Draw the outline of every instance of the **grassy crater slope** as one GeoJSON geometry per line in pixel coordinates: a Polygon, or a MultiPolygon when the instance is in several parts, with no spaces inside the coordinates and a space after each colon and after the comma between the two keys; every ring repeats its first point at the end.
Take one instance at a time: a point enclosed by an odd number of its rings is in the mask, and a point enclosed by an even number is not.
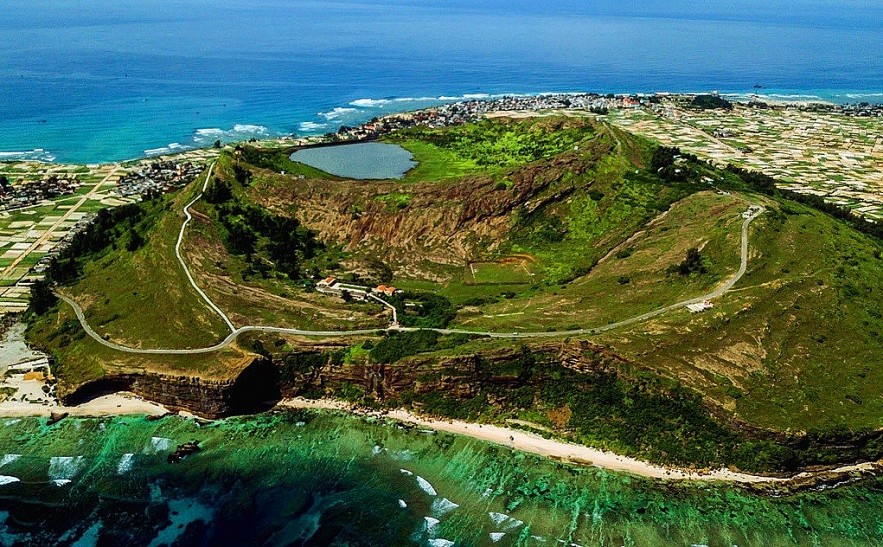
{"type": "MultiPolygon", "coordinates": [[[[527,420],[560,434],[663,461],[751,464],[750,450],[740,449],[738,458],[726,458],[745,441],[760,436],[758,469],[837,459],[832,451],[777,443],[790,432],[820,436],[843,433],[845,439],[883,427],[881,387],[883,268],[880,242],[837,219],[782,197],[756,194],[740,173],[718,170],[591,119],[551,117],[519,120],[496,119],[459,127],[407,130],[388,137],[411,150],[421,163],[401,181],[348,181],[290,162],[287,151],[246,147],[222,154],[206,199],[197,204],[183,251],[199,284],[238,323],[342,330],[386,325],[386,312],[378,305],[349,303],[311,291],[315,280],[330,274],[353,281],[393,284],[410,292],[394,302],[409,321],[499,332],[592,329],[713,291],[738,271],[743,211],[751,204],[763,204],[768,211],[750,225],[750,260],[745,277],[709,311],[694,315],[683,309],[592,337],[604,359],[603,370],[575,371],[562,356],[534,341],[527,350],[541,353],[524,378],[511,341],[446,337],[435,339],[390,337],[299,361],[304,342],[272,335],[241,340],[248,349],[273,358],[290,390],[412,405],[425,411],[492,421],[527,420]],[[505,356],[492,362],[504,384],[461,385],[465,373],[434,368],[436,363],[472,363],[489,354],[505,356]]],[[[209,345],[223,333],[223,326],[187,284],[171,249],[182,219],[180,209],[195,193],[196,185],[173,198],[143,205],[145,213],[132,228],[144,241],[121,229],[110,246],[84,258],[81,275],[61,289],[81,301],[98,332],[133,345],[172,347],[209,345]]],[[[208,373],[224,372],[211,358],[150,363],[145,357],[113,356],[80,334],[63,307],[35,320],[30,336],[59,356],[62,382],[100,375],[108,363],[208,373]]],[[[851,452],[864,458],[879,454],[875,445],[851,452]]],[[[473,366],[469,383],[485,381],[473,366]]]]}

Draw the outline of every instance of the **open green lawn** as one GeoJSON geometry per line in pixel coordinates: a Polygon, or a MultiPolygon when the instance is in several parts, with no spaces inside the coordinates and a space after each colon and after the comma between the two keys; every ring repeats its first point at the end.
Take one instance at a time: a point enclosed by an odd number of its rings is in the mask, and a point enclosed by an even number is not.
{"type": "Polygon", "coordinates": [[[468,327],[504,332],[512,331],[565,330],[596,327],[644,313],[709,292],[737,271],[739,262],[741,214],[747,207],[748,200],[736,195],[723,196],[708,192],[693,195],[678,203],[666,214],[614,249],[587,274],[566,285],[525,290],[514,297],[481,307],[480,315],[471,310],[458,316],[458,323],[468,327]],[[690,246],[701,247],[708,271],[704,274],[686,277],[666,272],[668,268],[681,262],[690,246]]]}
{"type": "Polygon", "coordinates": [[[466,283],[483,284],[494,284],[498,285],[505,284],[527,284],[533,282],[536,275],[532,270],[532,263],[526,260],[512,259],[507,261],[493,262],[475,262],[470,264],[466,276],[466,283]]]}
{"type": "Polygon", "coordinates": [[[752,229],[752,256],[747,274],[735,290],[717,302],[713,311],[693,316],[686,313],[672,314],[642,325],[603,335],[601,340],[650,368],[675,376],[704,393],[741,420],[767,427],[797,430],[827,430],[883,427],[883,399],[878,388],[883,384],[883,369],[877,366],[883,344],[883,321],[880,304],[883,300],[883,245],[829,217],[793,203],[758,218],[752,229]]]}
{"type": "Polygon", "coordinates": [[[201,347],[215,343],[226,334],[227,330],[223,322],[202,300],[190,285],[174,253],[174,246],[183,220],[183,214],[179,212],[201,182],[197,180],[187,189],[166,200],[150,213],[154,219],[154,224],[146,236],[149,243],[132,253],[122,248],[110,251],[90,262],[84,270],[83,277],[72,286],[64,289],[82,304],[90,322],[99,333],[109,335],[111,339],[138,347],[184,348],[201,347]]]}

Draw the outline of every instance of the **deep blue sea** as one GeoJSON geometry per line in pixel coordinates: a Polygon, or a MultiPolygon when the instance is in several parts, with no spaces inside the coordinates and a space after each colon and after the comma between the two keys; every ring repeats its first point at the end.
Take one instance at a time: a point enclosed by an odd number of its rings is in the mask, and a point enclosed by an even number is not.
{"type": "Polygon", "coordinates": [[[89,162],[119,160],[167,150],[253,136],[322,133],[390,111],[410,109],[470,95],[559,91],[633,92],[698,91],[745,92],[760,84],[768,94],[818,97],[841,102],[883,101],[883,2],[876,0],[739,0],[734,2],[573,0],[547,2],[520,0],[363,0],[348,1],[247,0],[3,0],[0,13],[0,159],[31,157],[60,161],[89,162]]]}

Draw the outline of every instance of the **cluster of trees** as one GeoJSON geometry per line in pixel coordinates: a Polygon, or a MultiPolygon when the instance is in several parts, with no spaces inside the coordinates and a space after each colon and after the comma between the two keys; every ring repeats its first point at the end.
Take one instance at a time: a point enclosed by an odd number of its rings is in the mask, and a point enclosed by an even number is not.
{"type": "Polygon", "coordinates": [[[412,331],[399,333],[393,332],[379,341],[371,348],[369,356],[371,361],[377,363],[393,363],[409,356],[434,350],[438,347],[439,334],[434,331],[412,331]]]}
{"type": "Polygon", "coordinates": [[[407,295],[407,302],[412,306],[406,306],[406,299],[404,295],[400,294],[390,297],[386,300],[396,308],[400,323],[404,326],[422,328],[442,328],[448,325],[456,315],[456,309],[446,297],[431,293],[425,293],[409,291],[407,295]]]}
{"type": "Polygon", "coordinates": [[[53,283],[66,284],[76,280],[81,274],[86,260],[111,248],[124,248],[129,252],[134,252],[146,243],[145,233],[149,230],[155,217],[152,213],[162,207],[158,194],[153,194],[144,201],[99,211],[92,223],[83,230],[75,234],[67,247],[60,251],[56,257],[50,262],[45,279],[37,282],[32,287],[28,311],[41,316],[55,306],[57,299],[51,289],[53,283]]]}
{"type": "Polygon", "coordinates": [[[694,108],[703,109],[720,109],[731,110],[733,107],[732,103],[718,95],[713,95],[708,94],[695,96],[691,102],[691,106],[694,108]]]}
{"type": "Polygon", "coordinates": [[[676,166],[676,161],[679,157],[692,162],[698,161],[698,158],[694,155],[682,152],[678,147],[672,147],[660,146],[655,149],[651,159],[650,170],[664,180],[668,182],[681,182],[687,180],[690,173],[687,165],[680,167],[676,166]]]}
{"type": "Polygon", "coordinates": [[[301,225],[297,219],[272,213],[263,207],[243,202],[234,195],[230,183],[217,179],[207,189],[205,195],[206,200],[214,205],[219,220],[224,229],[223,234],[224,243],[231,254],[245,255],[248,262],[265,266],[256,268],[264,274],[274,270],[279,271],[293,279],[300,278],[302,262],[311,259],[325,247],[316,238],[314,232],[301,225]]]}
{"type": "Polygon", "coordinates": [[[703,274],[707,273],[707,265],[698,248],[693,247],[687,250],[685,259],[681,263],[669,267],[669,273],[677,273],[683,276],[688,276],[692,274],[703,274]]]}
{"type": "Polygon", "coordinates": [[[47,276],[50,281],[62,284],[68,283],[79,277],[86,258],[102,252],[109,247],[117,248],[122,244],[127,251],[134,252],[146,243],[145,234],[152,222],[151,212],[160,207],[158,199],[149,199],[138,203],[100,210],[90,225],[85,229],[75,234],[70,243],[51,263],[47,271],[47,276]]]}
{"type": "Polygon", "coordinates": [[[883,241],[883,223],[876,223],[870,222],[862,216],[856,215],[848,208],[828,202],[821,196],[800,193],[790,190],[777,187],[777,180],[770,176],[730,165],[726,166],[729,172],[737,175],[743,182],[756,191],[771,196],[785,198],[806,205],[849,224],[861,232],[883,241]]]}

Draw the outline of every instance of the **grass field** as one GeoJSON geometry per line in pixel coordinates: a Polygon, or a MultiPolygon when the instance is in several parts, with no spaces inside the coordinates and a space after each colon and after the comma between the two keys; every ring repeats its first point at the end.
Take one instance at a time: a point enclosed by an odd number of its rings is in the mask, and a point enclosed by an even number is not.
{"type": "Polygon", "coordinates": [[[465,282],[478,284],[511,285],[530,284],[537,275],[533,271],[533,265],[531,261],[525,258],[511,257],[497,261],[475,262],[469,264],[465,282]]]}
{"type": "Polygon", "coordinates": [[[170,198],[150,213],[155,222],[147,235],[148,243],[133,253],[121,249],[111,250],[87,265],[80,280],[65,290],[82,305],[90,322],[102,335],[106,334],[115,341],[137,347],[155,347],[176,348],[199,347],[215,343],[228,332],[223,322],[202,300],[189,283],[174,253],[174,247],[183,219],[182,208],[202,182],[198,179],[190,187],[170,198]]]}
{"type": "MultiPolygon", "coordinates": [[[[310,276],[343,275],[444,297],[434,302],[436,311],[450,304],[457,312],[451,327],[499,332],[568,330],[603,326],[713,291],[738,271],[742,215],[749,204],[763,203],[768,211],[751,224],[749,268],[744,278],[709,311],[694,315],[683,309],[590,338],[627,361],[629,373],[692,389],[720,416],[767,428],[822,431],[883,427],[883,368],[877,366],[883,345],[883,246],[839,221],[802,206],[752,194],[734,175],[689,159],[685,177],[669,179],[650,167],[655,145],[589,120],[547,119],[492,122],[440,130],[407,131],[389,140],[407,146],[422,163],[401,181],[349,182],[294,165],[283,150],[250,157],[260,165],[245,165],[251,182],[235,187],[238,199],[263,206],[277,216],[296,216],[301,226],[327,236],[327,256],[305,264],[310,276]],[[680,274],[678,269],[692,247],[699,250],[701,269],[680,274]]],[[[215,343],[227,330],[189,285],[172,251],[182,221],[181,208],[196,192],[199,181],[154,210],[147,244],[134,252],[112,249],[87,265],[82,279],[66,290],[80,301],[96,331],[120,342],[143,347],[197,347],[215,343]]],[[[231,254],[225,244],[232,228],[220,222],[212,205],[199,203],[185,240],[184,253],[198,282],[235,323],[318,329],[379,328],[387,324],[387,313],[377,304],[351,304],[304,289],[311,284],[268,263],[265,254],[231,254]]],[[[235,351],[220,361],[175,359],[165,361],[115,356],[79,334],[68,310],[36,323],[33,335],[57,352],[75,379],[94,377],[113,367],[138,366],[223,375],[242,356],[235,351]]],[[[437,351],[435,357],[512,347],[512,340],[480,340],[437,351]]],[[[217,167],[221,176],[236,179],[233,157],[224,156],[217,167]]],[[[259,232],[264,249],[273,239],[267,232],[259,232]]],[[[348,354],[349,361],[367,357],[356,349],[348,354]]],[[[529,404],[519,416],[531,418],[529,404]]]]}

